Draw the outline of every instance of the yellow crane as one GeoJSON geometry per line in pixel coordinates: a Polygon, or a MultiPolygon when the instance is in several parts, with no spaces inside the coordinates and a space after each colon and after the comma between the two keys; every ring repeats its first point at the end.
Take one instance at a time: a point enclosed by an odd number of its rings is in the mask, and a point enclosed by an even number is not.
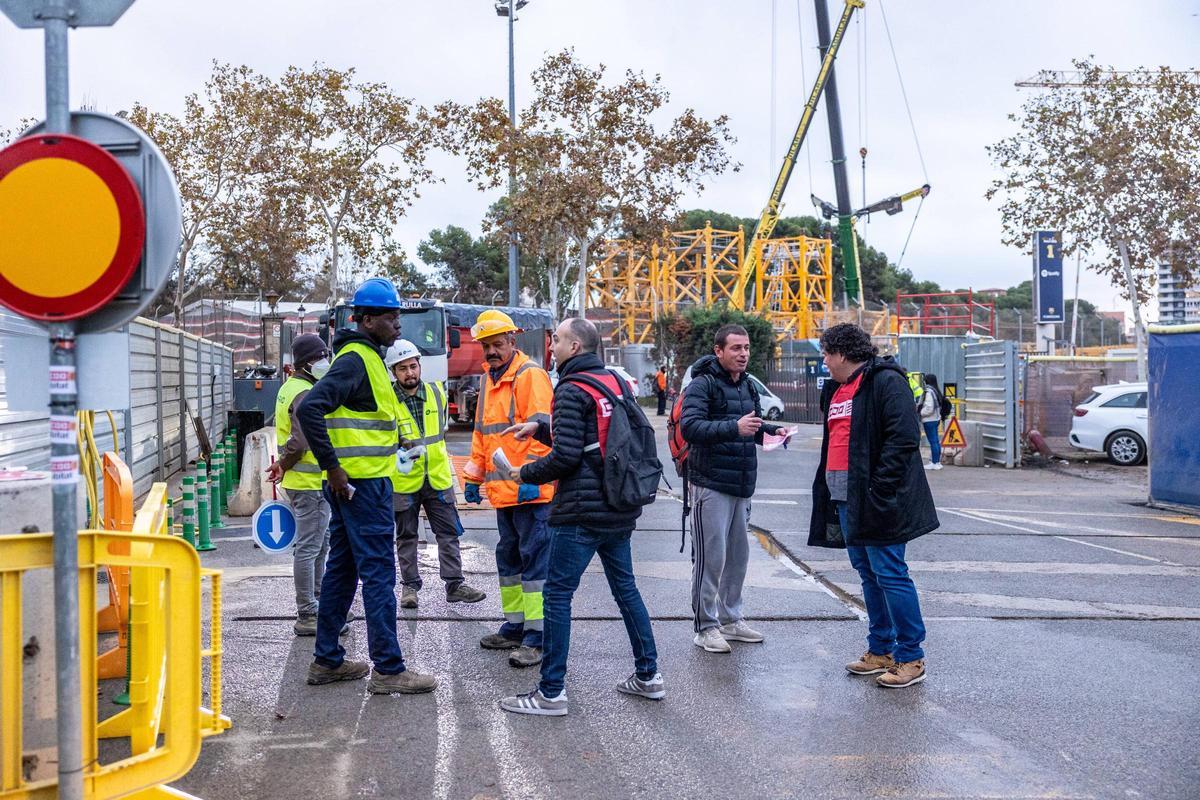
{"type": "Polygon", "coordinates": [[[813,87],[803,110],[792,141],[785,155],[775,183],[746,249],[746,254],[738,284],[738,297],[743,297],[747,286],[755,278],[763,252],[762,242],[770,238],[781,216],[782,198],[792,173],[801,148],[809,130],[822,94],[833,70],[833,65],[854,11],[864,7],[866,0],[846,0],[840,20],[834,30],[813,87]]]}

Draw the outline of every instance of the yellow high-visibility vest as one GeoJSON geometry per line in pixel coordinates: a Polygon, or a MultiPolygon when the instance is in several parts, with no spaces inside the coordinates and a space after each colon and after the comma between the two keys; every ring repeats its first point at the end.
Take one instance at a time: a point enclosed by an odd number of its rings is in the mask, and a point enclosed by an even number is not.
{"type": "MultiPolygon", "coordinates": [[[[296,396],[311,389],[313,384],[295,374],[285,382],[278,392],[275,408],[275,425],[277,436],[277,447],[282,448],[290,437],[292,429],[291,418],[288,412],[296,396]]],[[[324,474],[311,450],[306,450],[298,462],[284,473],[281,484],[285,490],[304,491],[321,491],[324,474]]]]}
{"type": "Polygon", "coordinates": [[[340,465],[351,478],[373,478],[390,477],[396,470],[398,402],[379,351],[362,342],[354,341],[343,346],[334,356],[334,360],[347,353],[357,353],[365,365],[376,406],[376,410],[368,412],[353,411],[342,406],[325,416],[329,437],[340,465]]]}
{"type": "Polygon", "coordinates": [[[449,454],[445,443],[446,413],[445,393],[437,383],[424,382],[425,396],[422,420],[413,420],[408,405],[402,400],[398,401],[400,430],[411,445],[421,444],[425,446],[424,455],[414,463],[412,470],[406,475],[396,471],[392,478],[395,493],[411,494],[419,492],[427,474],[431,488],[441,491],[451,487],[453,480],[449,454]]]}

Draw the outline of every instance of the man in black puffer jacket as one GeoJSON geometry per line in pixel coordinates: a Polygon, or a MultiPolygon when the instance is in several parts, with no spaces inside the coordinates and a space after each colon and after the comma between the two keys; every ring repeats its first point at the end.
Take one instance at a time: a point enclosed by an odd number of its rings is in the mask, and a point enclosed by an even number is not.
{"type": "Polygon", "coordinates": [[[692,604],[694,613],[694,643],[708,652],[730,653],[728,641],[763,642],[763,635],[746,624],[742,615],[742,590],[749,558],[748,522],[757,469],[756,444],[762,444],[763,434],[776,434],[780,427],[763,422],[757,393],[746,375],[751,345],[747,331],[739,325],[723,325],[715,334],[714,355],[705,356],[692,367],[693,380],[684,391],[681,414],[682,437],[691,445],[686,476],[691,487],[693,558],[692,604]]]}
{"type": "Polygon", "coordinates": [[[606,369],[596,353],[601,340],[595,326],[583,318],[563,320],[553,335],[553,350],[560,378],[554,394],[551,431],[544,422],[530,422],[505,430],[520,439],[533,436],[553,448],[550,453],[513,471],[513,479],[529,485],[559,481],[550,510],[550,542],[548,576],[543,590],[544,612],[543,654],[540,685],[532,692],[500,700],[502,709],[515,713],[558,716],[567,714],[567,695],[564,688],[570,631],[571,600],[593,555],[599,554],[609,586],[623,616],[635,658],[635,673],[617,685],[617,691],[656,700],[665,696],[664,681],[657,669],[656,649],[648,613],[634,581],[630,542],[641,508],[615,509],[606,502],[603,485],[598,413],[606,417],[613,413],[606,400],[595,396],[569,378],[584,373],[630,395],[630,388],[606,369]]]}

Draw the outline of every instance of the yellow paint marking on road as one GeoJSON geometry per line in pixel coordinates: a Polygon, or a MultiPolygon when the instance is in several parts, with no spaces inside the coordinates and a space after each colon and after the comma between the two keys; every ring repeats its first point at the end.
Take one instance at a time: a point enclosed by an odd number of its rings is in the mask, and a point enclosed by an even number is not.
{"type": "Polygon", "coordinates": [[[1154,516],[1148,518],[1166,522],[1200,526],[1200,517],[1180,516],[1154,516]]]}

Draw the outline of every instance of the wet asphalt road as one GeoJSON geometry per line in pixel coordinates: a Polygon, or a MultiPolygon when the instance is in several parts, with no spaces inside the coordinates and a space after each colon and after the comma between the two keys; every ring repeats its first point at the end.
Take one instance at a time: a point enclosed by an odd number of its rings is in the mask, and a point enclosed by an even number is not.
{"type": "MultiPolygon", "coordinates": [[[[732,656],[706,654],[691,644],[688,553],[679,554],[679,503],[666,496],[648,510],[635,537],[635,570],[651,616],[669,696],[659,704],[617,694],[612,686],[633,669],[628,640],[597,563],[584,578],[575,603],[566,718],[514,718],[496,707],[498,697],[533,688],[537,674],[508,667],[504,655],[481,650],[476,641],[499,623],[493,547],[496,536],[488,511],[465,514],[464,560],[469,580],[490,593],[475,606],[445,604],[431,547],[421,550],[426,582],[418,611],[400,611],[399,635],[411,668],[437,673],[442,685],[430,696],[369,697],[362,682],[310,688],[303,683],[313,640],[292,637],[290,559],[271,559],[254,550],[235,519],[204,563],[226,569],[224,711],[234,719],[234,730],[205,741],[199,762],[176,786],[204,798],[606,798],[779,797],[844,798],[1192,798],[1200,796],[1200,756],[1192,738],[1200,711],[1189,677],[1190,657],[1200,645],[1200,520],[1142,507],[1145,470],[1072,474],[1049,470],[947,469],[930,475],[943,528],[911,544],[908,555],[927,619],[929,679],[913,689],[890,692],[844,672],[843,665],[865,649],[857,581],[841,551],[805,547],[818,428],[805,428],[791,449],[764,455],[752,521],[757,527],[745,592],[747,614],[768,636],[764,645],[736,645],[732,656]]],[[[358,620],[346,642],[351,653],[366,657],[365,626],[358,620]]]]}

